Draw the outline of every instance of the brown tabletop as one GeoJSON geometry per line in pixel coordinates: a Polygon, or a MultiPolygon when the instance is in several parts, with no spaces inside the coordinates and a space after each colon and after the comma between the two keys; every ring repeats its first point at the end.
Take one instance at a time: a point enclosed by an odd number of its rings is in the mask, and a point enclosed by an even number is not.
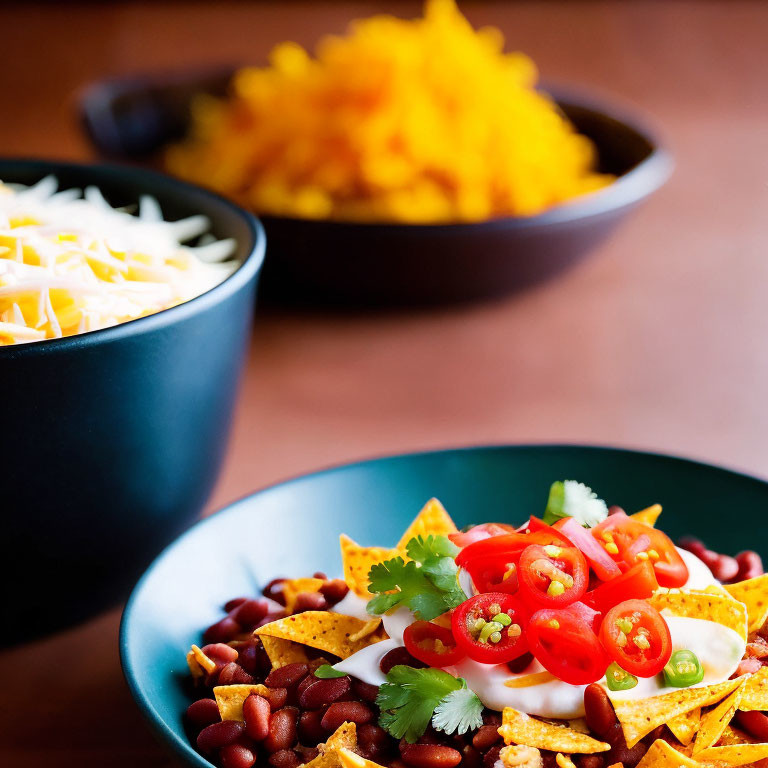
{"type": "MultiPolygon", "coordinates": [[[[547,79],[578,82],[612,93],[643,109],[660,123],[678,162],[673,179],[589,260],[544,286],[493,304],[425,312],[348,316],[271,314],[258,322],[226,466],[208,510],[281,478],[334,463],[398,451],[490,442],[569,441],[618,444],[686,454],[767,475],[768,452],[768,118],[768,4],[757,2],[533,2],[472,3],[465,10],[475,25],[494,23],[506,32],[509,46],[530,52],[547,79]]],[[[106,75],[189,65],[260,60],[274,42],[290,37],[308,45],[323,31],[340,31],[348,19],[384,8],[415,16],[417,3],[158,3],[0,6],[0,153],[86,159],[91,155],[74,118],[74,94],[84,83],[106,75]]],[[[157,766],[173,764],[143,725],[120,676],[117,648],[118,609],[77,629],[0,655],[4,707],[0,725],[0,763],[5,767],[157,766]]]]}

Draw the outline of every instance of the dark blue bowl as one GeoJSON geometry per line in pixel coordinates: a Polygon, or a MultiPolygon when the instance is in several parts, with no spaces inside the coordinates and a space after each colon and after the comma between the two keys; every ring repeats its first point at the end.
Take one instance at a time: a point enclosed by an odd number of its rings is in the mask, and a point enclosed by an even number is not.
{"type": "Polygon", "coordinates": [[[201,296],[173,308],[113,327],[67,338],[0,348],[0,379],[3,383],[3,556],[0,562],[0,602],[7,620],[1,643],[12,643],[77,621],[122,598],[150,560],[200,513],[217,478],[229,432],[234,400],[251,330],[255,289],[265,250],[265,236],[258,220],[218,196],[162,175],[138,169],[23,160],[0,160],[0,180],[30,184],[51,173],[58,178],[61,189],[97,185],[112,205],[135,204],[142,193],[156,196],[169,220],[202,213],[210,217],[215,236],[235,238],[241,266],[229,278],[201,296]]]}
{"type": "MultiPolygon", "coordinates": [[[[597,150],[599,171],[616,175],[616,181],[607,187],[531,217],[505,217],[477,223],[437,225],[347,222],[263,216],[271,253],[262,280],[262,296],[279,304],[328,305],[357,307],[436,304],[477,300],[517,291],[544,280],[580,260],[607,238],[632,210],[666,181],[672,169],[671,157],[653,131],[633,113],[579,89],[554,85],[545,87],[578,130],[592,140],[597,150]]],[[[83,126],[93,144],[103,156],[138,163],[159,163],[158,154],[167,144],[183,136],[189,125],[191,100],[198,93],[225,94],[232,69],[111,78],[94,83],[82,94],[80,104],[83,126]]]]}
{"type": "Polygon", "coordinates": [[[185,654],[191,643],[200,643],[202,630],[222,616],[221,607],[229,598],[256,593],[272,577],[308,575],[317,570],[340,575],[339,532],[345,532],[364,545],[394,545],[424,502],[434,495],[441,499],[458,525],[486,521],[522,522],[530,513],[543,510],[553,479],[576,478],[588,484],[608,501],[635,511],[657,501],[664,505],[663,529],[673,536],[691,533],[711,542],[720,551],[732,553],[767,542],[768,520],[750,514],[747,528],[727,523],[728,511],[761,509],[768,506],[768,483],[714,466],[662,455],[609,448],[569,446],[511,446],[452,450],[394,457],[340,467],[291,480],[249,496],[195,526],[165,550],[138,583],[124,612],[120,640],[122,666],[132,694],[153,729],[188,765],[210,768],[210,764],[192,749],[181,720],[190,700],[182,684],[187,674],[185,654]]]}

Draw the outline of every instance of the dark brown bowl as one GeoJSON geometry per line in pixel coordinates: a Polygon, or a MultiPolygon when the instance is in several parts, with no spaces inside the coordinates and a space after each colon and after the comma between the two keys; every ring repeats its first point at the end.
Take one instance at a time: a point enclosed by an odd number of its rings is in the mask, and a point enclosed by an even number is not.
{"type": "MultiPolygon", "coordinates": [[[[262,216],[267,235],[268,251],[261,287],[263,297],[282,303],[359,306],[417,305],[477,300],[513,292],[543,280],[578,261],[608,236],[632,209],[664,183],[673,169],[670,155],[641,122],[572,89],[547,88],[576,127],[597,145],[600,171],[619,177],[609,187],[531,217],[504,217],[480,223],[439,225],[374,224],[262,216]]],[[[81,100],[82,121],[92,142],[103,156],[129,162],[154,163],[163,147],[183,135],[188,125],[190,100],[197,92],[224,93],[232,70],[169,76],[134,77],[101,81],[85,91],[81,100]]]]}

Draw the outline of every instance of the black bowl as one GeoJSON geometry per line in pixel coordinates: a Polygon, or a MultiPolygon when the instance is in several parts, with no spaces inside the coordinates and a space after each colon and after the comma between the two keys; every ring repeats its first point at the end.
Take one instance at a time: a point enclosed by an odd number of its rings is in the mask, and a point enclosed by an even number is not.
{"type": "MultiPolygon", "coordinates": [[[[582,93],[556,87],[547,89],[577,128],[597,145],[600,170],[620,177],[610,187],[531,217],[504,217],[480,223],[443,225],[370,224],[262,216],[270,246],[262,287],[264,297],[286,303],[365,306],[378,305],[413,305],[474,300],[505,294],[539,282],[579,260],[609,235],[630,210],[664,183],[672,170],[671,158],[641,121],[582,93]]],[[[189,121],[189,103],[196,92],[223,94],[232,70],[169,76],[138,76],[101,81],[84,92],[81,102],[83,122],[90,139],[104,156],[132,162],[157,162],[157,153],[168,143],[183,136],[189,121]]]]}
{"type": "Polygon", "coordinates": [[[216,237],[235,237],[240,266],[229,278],[201,296],[170,309],[113,327],[62,339],[0,348],[0,379],[3,383],[3,556],[0,560],[0,602],[7,620],[0,644],[12,643],[77,621],[122,598],[147,563],[201,512],[217,477],[227,440],[236,391],[251,329],[255,289],[265,249],[264,233],[257,219],[213,194],[162,175],[139,169],[19,160],[0,160],[0,180],[30,184],[52,173],[63,188],[97,185],[112,205],[134,204],[142,193],[156,196],[168,220],[200,213],[209,216],[216,237]]]}

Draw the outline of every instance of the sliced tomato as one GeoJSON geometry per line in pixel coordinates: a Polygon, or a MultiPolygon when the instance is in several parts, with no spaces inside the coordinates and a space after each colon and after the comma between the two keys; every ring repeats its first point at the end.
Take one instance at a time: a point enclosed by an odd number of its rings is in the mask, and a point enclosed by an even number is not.
{"type": "Polygon", "coordinates": [[[516,528],[512,525],[499,523],[486,523],[473,526],[467,530],[449,534],[448,537],[457,547],[465,547],[477,541],[497,536],[516,532],[516,528]]]}
{"type": "Polygon", "coordinates": [[[563,546],[552,544],[546,545],[532,544],[523,551],[520,557],[518,571],[521,597],[534,606],[560,608],[580,600],[586,591],[588,580],[588,568],[586,560],[580,550],[571,545],[563,546]]]}
{"type": "Polygon", "coordinates": [[[629,599],[649,599],[659,587],[653,567],[649,561],[641,561],[625,573],[610,581],[601,584],[597,588],[586,593],[583,599],[584,602],[603,612],[607,611],[622,601],[629,599]]]}
{"type": "Polygon", "coordinates": [[[406,649],[415,658],[432,667],[439,668],[456,664],[466,655],[465,651],[457,645],[451,630],[428,621],[417,621],[407,626],[404,632],[403,638],[406,649]]]}
{"type": "Polygon", "coordinates": [[[537,534],[538,537],[535,543],[539,543],[543,544],[560,542],[566,544],[573,543],[568,539],[566,535],[559,531],[556,526],[551,526],[545,523],[538,517],[531,515],[528,525],[528,530],[529,534],[537,534]]]}
{"type": "Polygon", "coordinates": [[[645,559],[652,562],[659,585],[666,587],[681,587],[687,582],[688,576],[687,566],[667,535],[659,530],[632,519],[624,513],[617,513],[608,517],[592,530],[593,537],[605,548],[614,543],[616,552],[612,554],[615,561],[619,560],[630,568],[645,559]]]}
{"type": "Polygon", "coordinates": [[[623,670],[638,677],[651,677],[661,672],[670,658],[672,651],[672,643],[668,626],[657,610],[644,600],[632,599],[620,603],[612,608],[604,617],[600,632],[600,639],[608,654],[623,670]]]}
{"type": "Polygon", "coordinates": [[[552,609],[542,609],[532,615],[528,625],[527,634],[529,646],[536,659],[551,673],[565,682],[575,685],[584,685],[594,682],[603,676],[610,661],[597,636],[588,623],[570,608],[564,610],[552,609]]]}
{"type": "Polygon", "coordinates": [[[456,643],[472,660],[493,665],[508,662],[528,651],[528,645],[523,629],[527,623],[528,613],[523,603],[517,597],[503,593],[497,592],[480,594],[460,604],[453,612],[451,626],[456,643]]]}
{"type": "Polygon", "coordinates": [[[591,534],[572,517],[567,517],[556,523],[554,527],[566,536],[575,546],[579,548],[589,562],[596,575],[604,582],[621,576],[621,570],[606,551],[591,534]]]}
{"type": "Polygon", "coordinates": [[[474,586],[478,592],[502,592],[510,594],[516,594],[519,588],[518,573],[518,567],[516,562],[505,562],[500,560],[484,566],[479,562],[474,564],[470,572],[474,586]]]}

